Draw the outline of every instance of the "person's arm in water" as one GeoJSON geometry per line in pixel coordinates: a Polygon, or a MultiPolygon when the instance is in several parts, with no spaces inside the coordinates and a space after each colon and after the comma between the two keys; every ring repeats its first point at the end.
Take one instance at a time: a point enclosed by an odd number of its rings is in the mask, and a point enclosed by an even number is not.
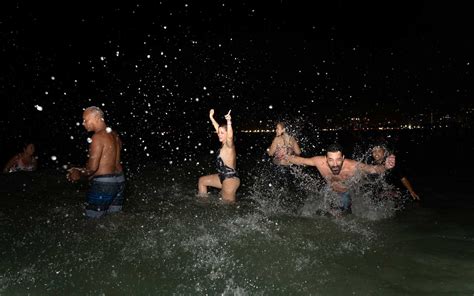
{"type": "Polygon", "coordinates": [[[230,148],[231,148],[234,146],[233,135],[233,130],[232,126],[231,115],[230,114],[231,110],[229,110],[229,111],[225,116],[225,117],[227,124],[227,129],[226,146],[230,148]]]}
{"type": "Polygon", "coordinates": [[[384,164],[382,165],[371,165],[358,162],[356,167],[365,173],[370,174],[381,174],[385,172],[387,170],[391,169],[396,166],[395,165],[395,154],[394,156],[393,154],[388,156],[384,164]]]}
{"type": "Polygon", "coordinates": [[[4,173],[8,173],[12,167],[14,167],[16,163],[17,163],[20,156],[18,154],[14,156],[8,161],[3,170],[4,173]]]}
{"type": "Polygon", "coordinates": [[[420,200],[420,198],[416,193],[413,188],[410,182],[406,177],[402,177],[401,180],[402,183],[407,189],[414,200],[420,200]]]}
{"type": "Polygon", "coordinates": [[[90,157],[89,158],[85,168],[76,168],[76,167],[69,169],[68,179],[72,181],[76,181],[84,177],[88,178],[94,175],[97,170],[98,170],[101,157],[102,157],[103,146],[97,135],[92,136],[92,141],[90,145],[89,152],[90,157]]]}
{"type": "Polygon", "coordinates": [[[217,134],[218,132],[219,124],[217,122],[214,118],[214,109],[211,109],[209,113],[209,117],[214,128],[216,132],[217,134]]]}

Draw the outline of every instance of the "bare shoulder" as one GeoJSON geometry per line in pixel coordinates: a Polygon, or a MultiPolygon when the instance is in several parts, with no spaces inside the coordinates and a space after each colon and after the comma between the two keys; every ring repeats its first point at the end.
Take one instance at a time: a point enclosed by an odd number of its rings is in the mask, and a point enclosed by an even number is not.
{"type": "Polygon", "coordinates": [[[106,131],[100,131],[102,132],[95,133],[92,137],[92,143],[90,144],[94,144],[99,145],[104,144],[110,141],[111,138],[109,133],[104,132],[106,131]]]}
{"type": "Polygon", "coordinates": [[[100,141],[104,139],[106,134],[103,132],[97,132],[93,134],[91,139],[94,141],[92,142],[96,141],[100,141]]]}

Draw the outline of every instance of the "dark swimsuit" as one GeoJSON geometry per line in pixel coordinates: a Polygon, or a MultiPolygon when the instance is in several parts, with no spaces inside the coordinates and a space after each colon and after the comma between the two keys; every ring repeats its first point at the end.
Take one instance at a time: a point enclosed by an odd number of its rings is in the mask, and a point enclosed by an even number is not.
{"type": "Polygon", "coordinates": [[[230,178],[239,178],[237,171],[235,169],[228,167],[230,166],[225,165],[221,157],[220,156],[220,149],[216,160],[216,164],[219,177],[221,184],[225,179],[230,178]]]}

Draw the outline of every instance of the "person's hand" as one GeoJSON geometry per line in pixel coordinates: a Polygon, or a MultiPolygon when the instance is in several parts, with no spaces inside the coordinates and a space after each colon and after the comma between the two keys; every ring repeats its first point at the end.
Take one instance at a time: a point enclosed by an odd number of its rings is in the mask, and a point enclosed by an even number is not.
{"type": "Polygon", "coordinates": [[[214,112],[214,109],[210,109],[209,113],[209,117],[212,118],[213,118],[215,110],[214,112]]]}
{"type": "Polygon", "coordinates": [[[80,180],[81,176],[81,172],[80,169],[76,168],[72,168],[68,170],[67,179],[72,182],[76,182],[76,181],[80,180]]]}
{"type": "Polygon", "coordinates": [[[294,155],[290,155],[286,154],[284,157],[284,161],[285,160],[290,163],[293,164],[292,160],[293,161],[295,157],[294,155]]]}
{"type": "Polygon", "coordinates": [[[413,199],[414,200],[419,201],[420,199],[420,197],[414,192],[410,192],[410,194],[413,199]]]}
{"type": "Polygon", "coordinates": [[[229,110],[229,112],[225,115],[225,119],[228,121],[231,121],[231,114],[230,116],[231,110],[229,110]]]}
{"type": "Polygon", "coordinates": [[[394,168],[396,164],[395,155],[392,154],[388,156],[385,162],[385,167],[386,169],[390,169],[394,168]]]}

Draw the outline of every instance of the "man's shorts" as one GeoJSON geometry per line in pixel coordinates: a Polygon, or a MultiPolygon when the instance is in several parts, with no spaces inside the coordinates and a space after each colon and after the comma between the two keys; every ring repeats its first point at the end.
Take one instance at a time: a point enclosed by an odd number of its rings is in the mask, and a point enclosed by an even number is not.
{"type": "Polygon", "coordinates": [[[111,174],[95,176],[91,181],[90,189],[87,195],[86,216],[90,218],[98,218],[108,213],[120,212],[122,209],[124,200],[125,178],[123,172],[118,174],[111,174]]]}

